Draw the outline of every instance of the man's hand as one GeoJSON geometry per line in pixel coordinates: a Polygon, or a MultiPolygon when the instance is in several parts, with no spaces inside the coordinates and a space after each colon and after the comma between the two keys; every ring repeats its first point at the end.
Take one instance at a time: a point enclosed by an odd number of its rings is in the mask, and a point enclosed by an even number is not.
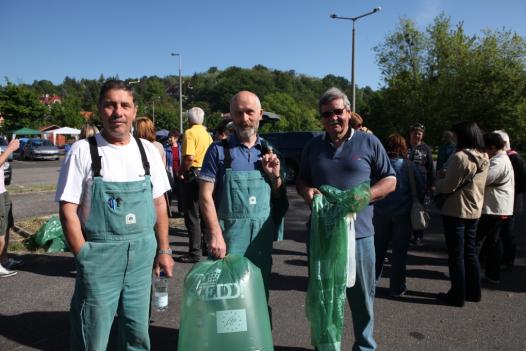
{"type": "Polygon", "coordinates": [[[6,149],[6,151],[9,151],[11,153],[17,150],[19,150],[18,149],[20,145],[20,141],[18,139],[14,139],[10,141],[6,149]]]}
{"type": "Polygon", "coordinates": [[[276,154],[274,154],[271,150],[269,153],[262,155],[262,167],[264,171],[269,177],[273,177],[275,178],[280,176],[280,163],[279,159],[276,154]]]}
{"type": "Polygon", "coordinates": [[[167,277],[169,278],[173,276],[173,271],[174,261],[170,254],[158,254],[156,257],[154,265],[154,273],[156,277],[159,277],[160,273],[160,271],[164,271],[167,277]]]}
{"type": "Polygon", "coordinates": [[[306,204],[310,207],[312,207],[312,203],[314,196],[318,194],[321,195],[321,192],[316,188],[308,187],[310,188],[306,188],[303,194],[303,198],[306,204]]]}
{"type": "Polygon", "coordinates": [[[209,242],[208,245],[208,251],[210,255],[218,259],[221,259],[225,257],[226,253],[226,244],[223,237],[222,232],[218,232],[220,233],[211,233],[211,237],[209,242]]]}

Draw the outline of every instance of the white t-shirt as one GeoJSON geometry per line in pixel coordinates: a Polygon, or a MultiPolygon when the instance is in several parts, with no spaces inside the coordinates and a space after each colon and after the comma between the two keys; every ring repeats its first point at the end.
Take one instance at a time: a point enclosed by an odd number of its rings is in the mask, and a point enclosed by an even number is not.
{"type": "MultiPolygon", "coordinates": [[[[87,138],[74,143],[63,162],[58,180],[55,201],[64,201],[79,204],[79,216],[83,225],[87,221],[91,204],[92,166],[89,143],[87,138]]],[[[143,166],[138,146],[133,136],[127,145],[121,146],[109,144],[100,134],[96,134],[98,152],[101,157],[101,174],[104,181],[119,182],[137,181],[144,179],[145,172],[143,166]]],[[[160,197],[167,191],[171,189],[164,166],[158,151],[148,140],[140,139],[144,147],[150,166],[151,181],[153,185],[152,191],[154,199],[160,197]]]]}
{"type": "MultiPolygon", "coordinates": [[[[7,191],[5,185],[5,180],[4,169],[6,165],[5,162],[4,164],[0,166],[0,194],[2,194],[6,192],[7,191]]],[[[0,154],[2,153],[0,150],[0,154]]],[[[8,162],[7,159],[6,162],[8,162]]]]}

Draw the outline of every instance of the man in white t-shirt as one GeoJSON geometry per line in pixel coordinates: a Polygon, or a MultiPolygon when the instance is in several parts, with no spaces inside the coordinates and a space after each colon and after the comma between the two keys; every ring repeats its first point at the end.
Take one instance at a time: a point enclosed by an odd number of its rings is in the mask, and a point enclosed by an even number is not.
{"type": "Polygon", "coordinates": [[[123,81],[109,80],[102,87],[99,99],[99,109],[103,127],[102,132],[93,137],[76,142],[64,160],[57,186],[56,201],[60,202],[60,216],[66,239],[75,257],[77,272],[75,290],[71,303],[71,349],[106,349],[113,319],[117,313],[121,348],[140,350],[150,350],[148,329],[152,266],[156,277],[163,270],[168,278],[172,276],[173,263],[168,237],[167,205],[163,194],[171,188],[160,155],[152,144],[145,140],[131,137],[131,128],[136,116],[137,107],[133,90],[123,81]]]}

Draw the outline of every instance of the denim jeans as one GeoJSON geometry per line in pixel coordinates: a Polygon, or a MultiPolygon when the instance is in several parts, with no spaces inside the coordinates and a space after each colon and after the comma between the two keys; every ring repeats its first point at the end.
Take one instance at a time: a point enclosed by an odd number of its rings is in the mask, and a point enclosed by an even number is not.
{"type": "Polygon", "coordinates": [[[375,290],[375,259],[374,236],[356,239],[356,282],[354,286],[347,289],[347,298],[351,310],[355,340],[352,351],[376,350],[376,343],[374,339],[374,314],[373,309],[375,290]]]}
{"type": "Polygon", "coordinates": [[[375,212],[373,219],[375,234],[374,239],[376,254],[376,280],[378,281],[381,276],[387,249],[390,241],[392,246],[392,260],[389,290],[390,294],[398,295],[406,290],[406,270],[407,254],[411,233],[412,232],[410,218],[410,213],[406,213],[398,216],[391,216],[385,215],[375,212]]]}
{"type": "Polygon", "coordinates": [[[459,305],[463,305],[465,300],[474,301],[481,301],[480,267],[477,252],[476,236],[478,219],[464,219],[456,217],[443,216],[443,221],[446,244],[448,252],[448,261],[450,274],[451,286],[449,294],[453,302],[459,305]]]}

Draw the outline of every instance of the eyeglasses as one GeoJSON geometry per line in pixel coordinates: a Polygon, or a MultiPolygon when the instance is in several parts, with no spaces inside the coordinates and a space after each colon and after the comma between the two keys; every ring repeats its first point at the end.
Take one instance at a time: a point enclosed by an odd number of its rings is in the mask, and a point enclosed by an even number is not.
{"type": "Polygon", "coordinates": [[[324,118],[329,118],[333,116],[334,115],[340,116],[344,114],[345,109],[342,109],[338,108],[328,111],[322,112],[321,115],[324,118]]]}
{"type": "Polygon", "coordinates": [[[416,124],[412,124],[410,127],[411,130],[420,129],[424,131],[425,131],[425,126],[423,124],[419,123],[414,123],[416,124]]]}

